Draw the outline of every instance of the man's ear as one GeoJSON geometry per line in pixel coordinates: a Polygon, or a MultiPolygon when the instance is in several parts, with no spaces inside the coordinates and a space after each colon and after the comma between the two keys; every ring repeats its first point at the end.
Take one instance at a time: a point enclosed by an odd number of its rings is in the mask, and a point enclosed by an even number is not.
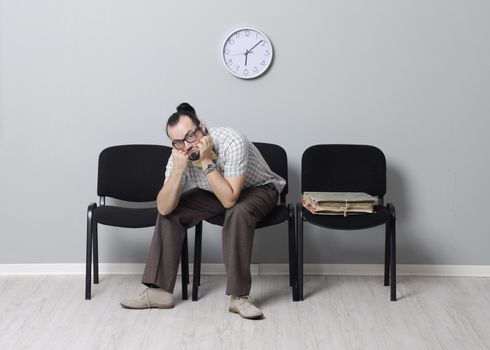
{"type": "Polygon", "coordinates": [[[205,135],[207,135],[208,132],[204,124],[201,122],[200,124],[200,128],[201,132],[205,135]]]}

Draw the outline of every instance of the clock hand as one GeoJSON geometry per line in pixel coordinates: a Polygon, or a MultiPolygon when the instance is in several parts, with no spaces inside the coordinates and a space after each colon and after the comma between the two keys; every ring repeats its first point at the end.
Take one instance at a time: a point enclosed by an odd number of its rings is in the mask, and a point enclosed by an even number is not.
{"type": "Polygon", "coordinates": [[[245,58],[245,66],[247,66],[247,64],[248,54],[251,53],[251,50],[246,50],[245,54],[244,52],[245,58]]]}
{"type": "Polygon", "coordinates": [[[247,50],[248,53],[252,53],[250,52],[256,47],[262,42],[264,41],[262,40],[259,41],[259,42],[254,45],[251,49],[247,50]]]}

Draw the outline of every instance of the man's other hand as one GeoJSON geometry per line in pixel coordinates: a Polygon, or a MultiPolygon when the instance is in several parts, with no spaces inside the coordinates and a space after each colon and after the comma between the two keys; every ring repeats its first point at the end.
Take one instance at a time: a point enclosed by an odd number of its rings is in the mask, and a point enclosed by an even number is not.
{"type": "Polygon", "coordinates": [[[211,156],[213,149],[213,141],[211,136],[209,135],[205,135],[207,136],[203,136],[198,144],[198,146],[200,154],[200,159],[203,160],[211,160],[211,156]]]}

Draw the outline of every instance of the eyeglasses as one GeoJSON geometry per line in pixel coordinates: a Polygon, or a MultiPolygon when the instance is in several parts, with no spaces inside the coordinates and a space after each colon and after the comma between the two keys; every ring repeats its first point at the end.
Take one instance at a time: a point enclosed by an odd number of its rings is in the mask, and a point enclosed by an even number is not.
{"type": "Polygon", "coordinates": [[[186,134],[184,139],[178,140],[172,140],[172,146],[177,149],[182,149],[185,145],[184,141],[185,142],[186,140],[189,144],[190,143],[194,142],[197,138],[197,133],[199,129],[199,124],[194,131],[190,131],[186,134]]]}

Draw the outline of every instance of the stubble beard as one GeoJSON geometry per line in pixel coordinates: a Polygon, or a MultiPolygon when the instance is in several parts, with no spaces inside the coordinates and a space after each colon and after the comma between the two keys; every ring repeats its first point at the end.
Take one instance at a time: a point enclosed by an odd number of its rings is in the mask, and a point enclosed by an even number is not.
{"type": "Polygon", "coordinates": [[[194,161],[198,160],[200,158],[200,154],[199,152],[195,152],[193,153],[192,153],[188,156],[189,160],[194,161]]]}
{"type": "Polygon", "coordinates": [[[200,157],[200,153],[199,149],[195,149],[197,150],[193,150],[195,151],[189,154],[188,155],[189,160],[194,161],[198,160],[200,157]]]}

